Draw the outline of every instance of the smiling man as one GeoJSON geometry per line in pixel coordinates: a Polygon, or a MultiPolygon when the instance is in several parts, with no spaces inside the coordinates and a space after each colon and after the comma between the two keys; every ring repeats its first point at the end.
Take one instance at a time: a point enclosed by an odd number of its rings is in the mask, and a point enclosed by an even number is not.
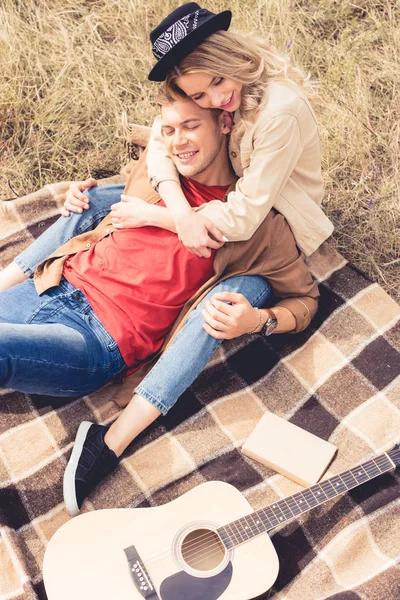
{"type": "Polygon", "coordinates": [[[204,126],[205,111],[196,111],[192,102],[172,102],[162,107],[162,132],[169,152],[181,176],[195,178],[197,182],[201,182],[209,186],[211,182],[217,182],[229,185],[234,182],[235,178],[226,159],[227,155],[226,145],[227,141],[226,134],[230,133],[230,117],[219,110],[213,110],[207,111],[207,127],[204,126]]]}
{"type": "MultiPolygon", "coordinates": [[[[116,230],[108,219],[88,235],[75,238],[39,268],[34,280],[30,279],[0,294],[0,385],[22,391],[61,396],[79,396],[93,392],[122,371],[135,368],[160,349],[166,335],[186,302],[213,274],[213,255],[206,259],[193,255],[181,244],[174,233],[158,226],[116,230]],[[113,347],[113,367],[109,366],[110,347],[113,347]],[[67,358],[59,362],[59,355],[67,358]]],[[[182,173],[182,184],[189,202],[194,207],[215,198],[222,200],[234,178],[226,158],[226,135],[230,130],[224,123],[223,115],[200,109],[193,103],[179,102],[162,108],[163,124],[173,159],[182,173]]],[[[168,225],[168,210],[162,211],[163,201],[152,207],[155,225],[158,215],[168,225]]]]}
{"type": "MultiPolygon", "coordinates": [[[[53,396],[77,397],[91,393],[113,379],[137,370],[148,359],[157,355],[173,325],[179,332],[156,366],[142,382],[126,408],[110,427],[83,422],[79,428],[74,448],[64,478],[64,496],[69,514],[77,514],[85,497],[102,478],[116,468],[121,454],[131,441],[161,414],[165,414],[199,373],[222,340],[256,332],[266,336],[273,332],[302,331],[316,312],[318,292],[284,217],[272,210],[250,241],[231,244],[212,243],[214,249],[209,259],[194,255],[179,242],[168,210],[149,184],[144,155],[132,173],[125,192],[136,196],[139,225],[134,228],[117,229],[110,214],[92,231],[79,235],[62,246],[37,268],[35,276],[0,293],[0,387],[53,396]],[[247,300],[241,293],[223,293],[212,295],[212,286],[229,277],[238,292],[246,289],[247,300]],[[273,309],[256,310],[269,300],[273,290],[278,301],[273,309]]],[[[174,101],[166,96],[160,98],[163,135],[171,157],[179,171],[183,190],[191,206],[196,208],[211,200],[223,201],[235,178],[231,171],[227,151],[227,137],[232,123],[226,113],[202,109],[190,100],[174,101]]]]}

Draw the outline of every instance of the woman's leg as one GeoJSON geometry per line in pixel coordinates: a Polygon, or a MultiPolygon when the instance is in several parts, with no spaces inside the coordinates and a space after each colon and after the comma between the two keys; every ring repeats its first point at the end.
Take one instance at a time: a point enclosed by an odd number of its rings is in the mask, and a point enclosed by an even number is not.
{"type": "Polygon", "coordinates": [[[109,212],[111,205],[119,201],[124,188],[123,184],[104,186],[96,186],[84,191],[90,200],[88,209],[81,214],[73,213],[68,217],[61,217],[19,255],[15,258],[13,262],[0,272],[0,292],[5,290],[23,281],[34,273],[36,267],[58,248],[68,241],[73,237],[94,229],[109,212]]]}

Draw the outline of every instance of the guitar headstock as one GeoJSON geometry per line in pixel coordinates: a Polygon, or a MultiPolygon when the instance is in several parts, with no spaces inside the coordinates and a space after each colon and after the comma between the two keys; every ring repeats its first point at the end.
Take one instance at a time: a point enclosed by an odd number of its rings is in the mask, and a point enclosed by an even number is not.
{"type": "Polygon", "coordinates": [[[396,466],[396,467],[400,467],[400,445],[396,444],[392,450],[391,450],[387,453],[389,457],[396,466]]]}

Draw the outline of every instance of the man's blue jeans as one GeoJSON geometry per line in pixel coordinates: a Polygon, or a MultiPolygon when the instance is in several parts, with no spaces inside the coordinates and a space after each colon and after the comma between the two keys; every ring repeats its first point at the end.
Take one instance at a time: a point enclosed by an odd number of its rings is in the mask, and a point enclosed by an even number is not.
{"type": "MultiPolygon", "coordinates": [[[[263,306],[271,301],[272,291],[268,282],[260,276],[240,276],[231,278],[217,285],[191,314],[173,342],[135,391],[141,395],[154,405],[164,414],[173,406],[180,396],[198,376],[217,349],[221,342],[206,333],[202,326],[204,322],[201,311],[206,301],[218,292],[225,291],[242,293],[253,306],[263,306]]],[[[71,214],[69,218],[62,217],[28,248],[14,260],[26,274],[31,275],[38,264],[61,245],[76,235],[93,229],[109,211],[112,204],[118,202],[124,186],[119,185],[92,188],[86,192],[90,199],[90,209],[81,214],[71,214]]]]}
{"type": "Polygon", "coordinates": [[[39,296],[35,289],[33,279],[28,280],[0,294],[0,387],[13,389],[24,392],[64,397],[79,397],[95,391],[125,371],[126,367],[116,343],[108,333],[95,315],[84,294],[62,278],[60,285],[39,296]]]}

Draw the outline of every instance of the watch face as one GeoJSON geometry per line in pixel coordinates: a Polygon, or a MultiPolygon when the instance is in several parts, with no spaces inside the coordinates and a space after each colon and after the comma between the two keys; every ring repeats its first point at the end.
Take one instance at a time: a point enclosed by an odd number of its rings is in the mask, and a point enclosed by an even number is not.
{"type": "Polygon", "coordinates": [[[265,337],[266,336],[268,336],[276,329],[277,325],[277,320],[278,319],[269,317],[263,328],[265,337]]]}

